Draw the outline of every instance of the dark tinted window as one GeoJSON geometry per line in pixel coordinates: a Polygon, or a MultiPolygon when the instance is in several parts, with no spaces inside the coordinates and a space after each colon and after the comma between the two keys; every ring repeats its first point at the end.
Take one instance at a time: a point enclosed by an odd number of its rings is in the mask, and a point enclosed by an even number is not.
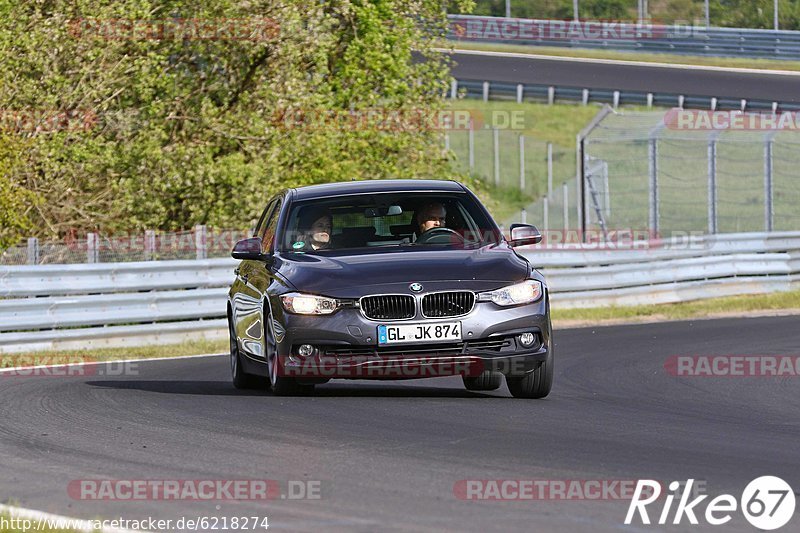
{"type": "Polygon", "coordinates": [[[406,193],[357,195],[293,203],[281,244],[281,251],[312,253],[323,251],[382,247],[388,249],[399,246],[432,247],[438,246],[465,247],[474,247],[498,242],[499,233],[480,205],[469,195],[461,193],[406,193]],[[444,226],[451,231],[439,230],[435,239],[425,235],[418,220],[423,212],[443,212],[444,216],[444,226]],[[318,230],[327,226],[328,218],[331,230],[327,243],[318,230]]]}

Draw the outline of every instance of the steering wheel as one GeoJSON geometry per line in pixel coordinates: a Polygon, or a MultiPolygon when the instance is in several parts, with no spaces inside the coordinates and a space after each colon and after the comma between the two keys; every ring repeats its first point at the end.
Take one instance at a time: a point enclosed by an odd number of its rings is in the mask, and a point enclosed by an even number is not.
{"type": "Polygon", "coordinates": [[[453,244],[453,236],[457,237],[458,241],[458,244],[463,244],[465,241],[464,237],[454,230],[446,227],[436,227],[428,230],[421,235],[416,241],[417,244],[453,244]]]}

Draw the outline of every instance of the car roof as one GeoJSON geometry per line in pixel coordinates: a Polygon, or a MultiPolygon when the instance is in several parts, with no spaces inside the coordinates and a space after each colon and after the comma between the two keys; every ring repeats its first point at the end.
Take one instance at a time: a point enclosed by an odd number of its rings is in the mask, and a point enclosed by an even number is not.
{"type": "Polygon", "coordinates": [[[388,179],[384,180],[367,180],[340,182],[306,186],[294,189],[295,200],[301,200],[366,193],[417,192],[465,192],[464,187],[458,182],[450,180],[404,179],[388,179]]]}

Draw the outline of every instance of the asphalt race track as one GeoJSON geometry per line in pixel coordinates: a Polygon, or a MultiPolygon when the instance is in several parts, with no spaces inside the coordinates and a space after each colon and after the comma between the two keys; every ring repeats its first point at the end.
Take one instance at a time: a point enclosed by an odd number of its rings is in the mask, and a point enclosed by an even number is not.
{"type": "MultiPolygon", "coordinates": [[[[762,475],[779,475],[798,491],[800,478],[800,377],[674,377],[663,368],[669,355],[799,354],[798,317],[772,317],[668,323],[556,331],[557,357],[555,388],[547,400],[513,400],[504,386],[494,393],[468,393],[458,377],[398,382],[338,381],[319,387],[316,397],[280,398],[261,392],[238,392],[229,383],[228,358],[212,357],[138,363],[136,376],[0,376],[0,402],[3,414],[0,436],[2,502],[79,518],[127,518],[268,515],[271,529],[293,531],[439,531],[658,531],[663,526],[623,526],[628,500],[574,501],[464,501],[454,496],[454,484],[467,479],[612,480],[703,480],[711,497],[728,492],[738,498],[747,482],[762,475]],[[167,501],[82,501],[68,496],[69,481],[87,479],[228,479],[317,480],[322,486],[321,499],[217,502],[167,501]]],[[[738,511],[727,526],[701,529],[755,531],[738,511]]],[[[698,531],[685,521],[672,531],[698,531]]],[[[797,516],[784,530],[798,530],[797,516]]],[[[654,521],[660,513],[660,506],[650,513],[654,521]]]]}
{"type": "Polygon", "coordinates": [[[742,99],[755,99],[767,101],[800,102],[800,75],[784,75],[761,72],[743,72],[703,69],[705,68],[688,69],[677,66],[658,66],[632,65],[558,57],[544,58],[510,57],[457,52],[453,56],[455,63],[452,72],[454,78],[513,83],[572,86],[582,88],[622,90],[742,99]]]}

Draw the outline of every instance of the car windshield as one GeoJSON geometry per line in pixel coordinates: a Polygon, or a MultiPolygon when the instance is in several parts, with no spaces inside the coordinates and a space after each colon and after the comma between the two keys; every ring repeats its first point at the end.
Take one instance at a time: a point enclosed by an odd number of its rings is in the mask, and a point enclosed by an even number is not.
{"type": "Polygon", "coordinates": [[[471,248],[498,243],[501,237],[498,228],[474,198],[464,193],[405,193],[401,194],[367,194],[301,201],[293,204],[281,243],[281,252],[315,253],[336,250],[411,247],[425,249],[438,247],[471,248]]]}

